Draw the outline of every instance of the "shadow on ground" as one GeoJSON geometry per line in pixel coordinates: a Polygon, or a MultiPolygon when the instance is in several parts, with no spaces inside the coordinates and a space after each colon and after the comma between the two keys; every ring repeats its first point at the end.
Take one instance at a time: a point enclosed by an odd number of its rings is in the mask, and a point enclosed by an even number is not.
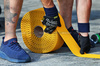
{"type": "Polygon", "coordinates": [[[72,54],[68,48],[67,46],[66,48],[64,47],[61,48],[55,51],[48,53],[43,53],[45,54],[41,53],[43,54],[38,53],[34,53],[30,51],[27,49],[25,49],[31,57],[32,61],[32,62],[45,61],[49,59],[55,58],[61,56],[76,56],[72,54]]]}

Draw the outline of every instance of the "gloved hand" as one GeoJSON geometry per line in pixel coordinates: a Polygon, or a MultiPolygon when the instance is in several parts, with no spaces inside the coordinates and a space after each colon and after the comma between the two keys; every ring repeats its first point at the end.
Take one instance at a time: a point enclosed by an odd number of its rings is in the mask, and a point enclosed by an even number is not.
{"type": "Polygon", "coordinates": [[[80,53],[83,54],[84,54],[84,52],[88,53],[90,50],[91,46],[89,36],[87,37],[79,36],[78,40],[79,39],[80,46],[81,48],[80,53]]]}
{"type": "Polygon", "coordinates": [[[60,20],[59,16],[52,17],[46,16],[44,16],[42,23],[42,24],[46,26],[45,31],[44,29],[45,32],[50,34],[55,30],[57,26],[61,27],[60,20]]]}

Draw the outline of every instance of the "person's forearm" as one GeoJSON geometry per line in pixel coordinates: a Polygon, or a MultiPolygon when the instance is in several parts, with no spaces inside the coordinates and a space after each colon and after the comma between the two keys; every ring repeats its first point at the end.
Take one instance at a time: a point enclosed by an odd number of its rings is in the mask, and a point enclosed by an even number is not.
{"type": "Polygon", "coordinates": [[[47,8],[51,8],[55,6],[54,5],[53,0],[41,0],[41,1],[43,5],[43,7],[47,8]]]}

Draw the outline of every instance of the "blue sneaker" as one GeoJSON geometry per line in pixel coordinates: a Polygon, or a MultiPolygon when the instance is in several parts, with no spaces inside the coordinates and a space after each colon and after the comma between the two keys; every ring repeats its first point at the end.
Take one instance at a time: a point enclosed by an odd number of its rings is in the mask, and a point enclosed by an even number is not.
{"type": "Polygon", "coordinates": [[[23,50],[17,41],[17,39],[15,38],[9,40],[5,42],[4,41],[4,36],[3,39],[0,49],[0,57],[7,60],[11,62],[27,62],[31,61],[31,59],[29,55],[24,51],[24,48],[23,50]]]}

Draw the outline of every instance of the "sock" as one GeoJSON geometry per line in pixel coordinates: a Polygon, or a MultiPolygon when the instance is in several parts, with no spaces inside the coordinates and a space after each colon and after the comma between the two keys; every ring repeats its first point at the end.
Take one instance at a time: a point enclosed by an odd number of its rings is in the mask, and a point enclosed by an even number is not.
{"type": "Polygon", "coordinates": [[[78,31],[81,32],[90,32],[90,28],[89,23],[78,23],[78,31]]]}
{"type": "Polygon", "coordinates": [[[54,7],[50,8],[45,8],[44,6],[44,8],[46,15],[46,16],[55,17],[53,16],[58,16],[58,11],[55,5],[54,7]]]}

